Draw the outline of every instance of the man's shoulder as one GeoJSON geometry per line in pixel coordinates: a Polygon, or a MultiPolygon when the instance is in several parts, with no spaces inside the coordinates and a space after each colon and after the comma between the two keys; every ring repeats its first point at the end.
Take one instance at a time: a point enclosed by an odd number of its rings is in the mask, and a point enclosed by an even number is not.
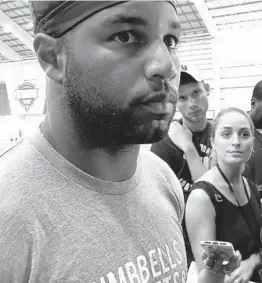
{"type": "Polygon", "coordinates": [[[19,161],[24,158],[24,155],[27,147],[26,142],[24,139],[22,139],[14,145],[6,149],[0,156],[0,164],[1,180],[6,174],[4,173],[15,173],[12,171],[17,169],[19,165],[19,161]]]}
{"type": "Polygon", "coordinates": [[[175,180],[176,183],[177,177],[173,171],[170,167],[168,163],[160,157],[152,152],[148,150],[141,150],[141,153],[142,163],[144,167],[151,171],[155,174],[159,174],[170,180],[175,180]]]}
{"type": "Polygon", "coordinates": [[[169,170],[171,170],[172,171],[167,163],[162,158],[157,155],[151,150],[141,149],[140,152],[141,157],[143,162],[145,162],[148,164],[152,164],[152,167],[156,169],[169,170]]]}
{"type": "Polygon", "coordinates": [[[33,187],[36,183],[35,180],[38,180],[39,171],[43,175],[43,170],[40,165],[39,158],[41,158],[36,148],[31,144],[29,140],[26,139],[21,141],[8,151],[3,154],[0,158],[0,194],[4,197],[8,197],[8,195],[19,198],[19,194],[24,194],[29,187],[33,187]]]}
{"type": "MultiPolygon", "coordinates": [[[[5,235],[9,235],[13,236],[16,232],[23,231],[24,233],[26,227],[28,228],[29,223],[35,221],[32,221],[32,216],[37,217],[33,213],[30,203],[25,201],[17,196],[13,195],[15,194],[11,192],[8,196],[4,196],[0,203],[0,229],[5,235]]],[[[2,198],[2,193],[1,196],[2,198]]]]}
{"type": "Polygon", "coordinates": [[[183,215],[184,207],[184,200],[183,193],[180,182],[175,174],[168,164],[158,156],[153,153],[149,151],[141,150],[141,154],[142,164],[143,168],[148,172],[143,176],[149,175],[151,181],[155,180],[161,188],[162,191],[165,187],[168,191],[170,196],[173,195],[179,205],[179,213],[181,220],[183,215]]]}

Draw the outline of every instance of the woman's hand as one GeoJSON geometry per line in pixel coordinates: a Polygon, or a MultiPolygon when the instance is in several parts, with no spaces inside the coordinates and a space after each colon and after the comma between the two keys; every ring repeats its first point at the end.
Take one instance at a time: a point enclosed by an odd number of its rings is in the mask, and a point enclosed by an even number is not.
{"type": "Polygon", "coordinates": [[[226,281],[226,283],[247,283],[249,282],[254,270],[253,269],[251,264],[246,260],[245,260],[241,262],[240,266],[231,273],[229,278],[226,281]]]}
{"type": "Polygon", "coordinates": [[[231,273],[229,277],[226,281],[226,283],[248,283],[250,280],[256,266],[252,257],[241,262],[240,266],[231,273]]]}
{"type": "Polygon", "coordinates": [[[212,253],[208,254],[204,251],[202,254],[202,259],[206,269],[215,274],[228,274],[239,268],[242,260],[241,255],[239,251],[236,251],[232,257],[230,258],[229,259],[226,253],[215,254],[217,253],[212,253]],[[225,261],[229,262],[225,265],[224,263],[225,261]]]}

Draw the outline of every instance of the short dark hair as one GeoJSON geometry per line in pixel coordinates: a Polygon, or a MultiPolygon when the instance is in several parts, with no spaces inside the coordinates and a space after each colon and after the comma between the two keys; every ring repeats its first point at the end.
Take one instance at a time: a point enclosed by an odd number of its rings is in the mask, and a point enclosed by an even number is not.
{"type": "Polygon", "coordinates": [[[190,74],[183,72],[181,72],[180,82],[180,86],[183,85],[184,85],[192,83],[197,83],[197,80],[190,75],[190,74]]]}
{"type": "Polygon", "coordinates": [[[259,100],[262,100],[262,81],[259,81],[255,86],[253,90],[252,98],[255,98],[259,100]]]}
{"type": "Polygon", "coordinates": [[[184,72],[181,72],[180,83],[179,87],[181,87],[181,86],[194,83],[198,84],[200,84],[198,83],[203,84],[204,87],[207,93],[207,91],[206,86],[204,82],[205,81],[200,81],[200,82],[198,81],[193,77],[189,74],[184,72]]]}

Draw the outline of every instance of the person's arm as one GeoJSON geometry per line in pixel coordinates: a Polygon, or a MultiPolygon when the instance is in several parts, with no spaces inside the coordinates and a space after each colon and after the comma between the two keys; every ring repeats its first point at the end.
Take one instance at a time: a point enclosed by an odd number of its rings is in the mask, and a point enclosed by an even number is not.
{"type": "Polygon", "coordinates": [[[202,162],[201,158],[198,153],[197,150],[194,145],[192,139],[192,132],[188,129],[177,122],[173,122],[170,127],[169,133],[168,134],[173,143],[184,152],[192,178],[194,182],[200,178],[207,170],[205,166],[202,162]]]}
{"type": "Polygon", "coordinates": [[[185,215],[187,232],[188,232],[190,242],[192,249],[196,262],[198,269],[198,283],[223,283],[226,275],[220,274],[215,274],[210,271],[204,267],[202,256],[203,251],[200,242],[207,240],[215,240],[216,231],[215,220],[215,211],[211,201],[206,193],[201,189],[196,189],[191,192],[186,205],[186,211],[185,215]]]}
{"type": "Polygon", "coordinates": [[[193,181],[195,182],[208,170],[202,162],[201,158],[198,153],[192,141],[191,143],[185,144],[183,150],[185,154],[188,165],[193,181]]]}
{"type": "Polygon", "coordinates": [[[246,283],[250,282],[250,280],[256,267],[261,263],[259,254],[252,254],[250,257],[245,260],[242,261],[239,267],[232,272],[226,282],[227,283],[241,282],[246,283]]]}
{"type": "Polygon", "coordinates": [[[246,259],[254,272],[255,268],[261,264],[261,258],[259,254],[260,253],[255,253],[251,255],[247,260],[246,259]]]}

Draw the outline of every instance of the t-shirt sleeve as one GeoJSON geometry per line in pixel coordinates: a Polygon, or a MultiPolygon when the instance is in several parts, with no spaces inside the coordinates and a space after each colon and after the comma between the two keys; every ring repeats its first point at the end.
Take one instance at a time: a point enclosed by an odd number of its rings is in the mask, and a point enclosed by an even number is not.
{"type": "Polygon", "coordinates": [[[173,171],[177,174],[181,169],[179,157],[179,151],[180,151],[174,143],[167,137],[166,138],[157,143],[156,143],[152,145],[150,150],[158,156],[168,164],[173,171]]]}
{"type": "Polygon", "coordinates": [[[171,169],[168,165],[167,163],[162,160],[157,156],[149,152],[143,152],[151,157],[146,159],[150,160],[150,166],[153,166],[154,170],[154,174],[158,176],[157,179],[160,180],[163,185],[161,187],[168,191],[170,198],[171,201],[175,210],[180,223],[182,223],[182,222],[184,215],[185,207],[184,196],[182,188],[180,183],[176,175],[171,169]]]}
{"type": "Polygon", "coordinates": [[[185,208],[185,203],[183,191],[180,183],[177,177],[168,165],[166,163],[164,164],[165,168],[165,173],[167,181],[171,195],[173,195],[174,202],[174,206],[176,209],[179,221],[180,221],[181,224],[184,216],[185,208]]]}
{"type": "Polygon", "coordinates": [[[176,196],[177,194],[178,204],[179,205],[178,216],[181,224],[184,217],[185,209],[185,203],[183,191],[180,183],[177,177],[172,172],[173,178],[172,176],[173,182],[173,191],[174,189],[176,196]]]}
{"type": "Polygon", "coordinates": [[[0,209],[0,274],[1,282],[10,283],[17,282],[15,283],[25,282],[29,281],[29,279],[32,261],[30,259],[31,248],[32,238],[28,230],[28,226],[26,222],[18,211],[14,212],[7,211],[3,209],[0,209]]]}

